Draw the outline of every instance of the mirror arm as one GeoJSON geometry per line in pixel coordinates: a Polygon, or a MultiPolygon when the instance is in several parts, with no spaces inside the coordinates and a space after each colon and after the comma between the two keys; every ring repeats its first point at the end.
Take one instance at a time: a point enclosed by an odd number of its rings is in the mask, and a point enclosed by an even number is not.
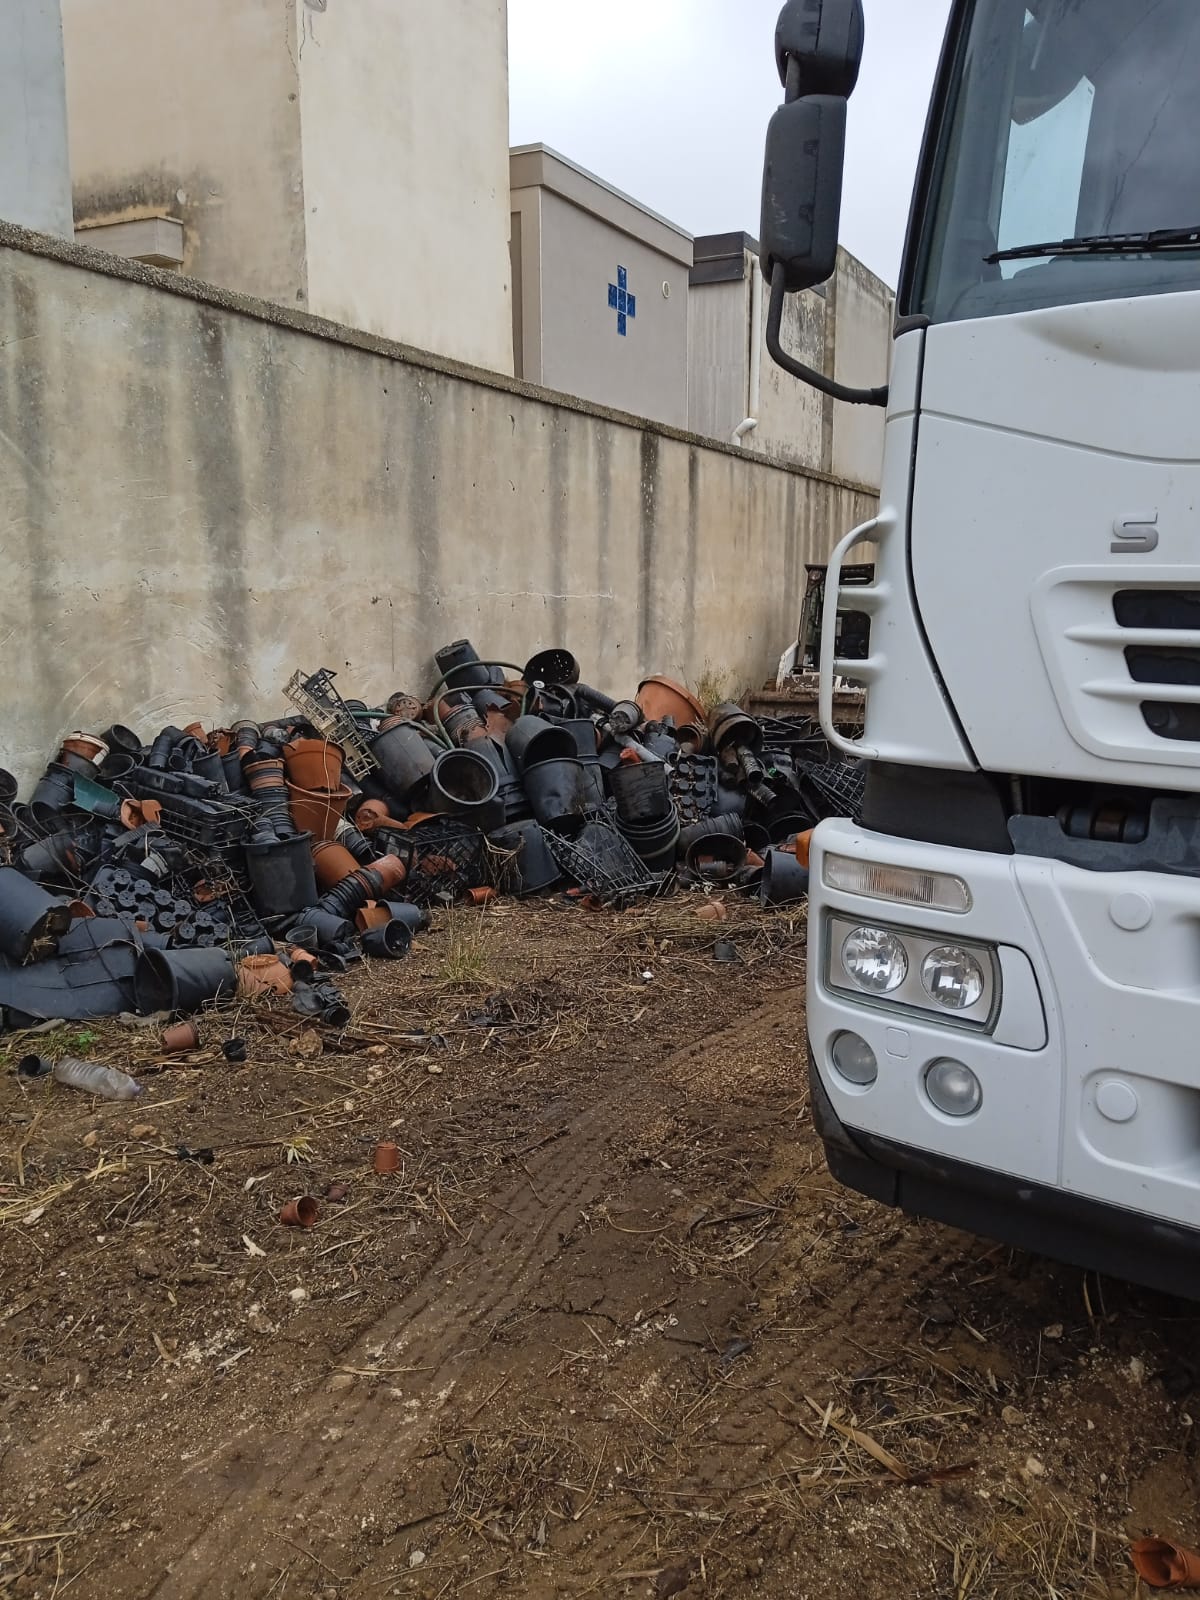
{"type": "Polygon", "coordinates": [[[776,364],[791,375],[821,392],[845,403],[886,407],[890,391],[887,386],[871,389],[859,389],[847,387],[794,359],[782,346],[781,337],[782,318],[786,293],[786,267],[778,261],[772,271],[771,294],[766,336],[768,350],[776,364]]]}

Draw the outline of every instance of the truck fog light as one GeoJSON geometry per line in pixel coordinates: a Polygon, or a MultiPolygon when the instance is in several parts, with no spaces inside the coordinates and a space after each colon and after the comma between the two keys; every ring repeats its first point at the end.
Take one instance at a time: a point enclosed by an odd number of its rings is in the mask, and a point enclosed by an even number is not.
{"type": "Polygon", "coordinates": [[[930,1064],[925,1075],[925,1090],[932,1104],[945,1115],[958,1118],[970,1117],[980,1108],[983,1096],[981,1084],[973,1071],[961,1063],[948,1059],[943,1059],[930,1064]]]}
{"type": "Polygon", "coordinates": [[[975,956],[963,948],[955,946],[941,946],[929,952],[924,959],[921,969],[921,979],[926,992],[939,1005],[953,1011],[963,1011],[977,1004],[985,993],[985,978],[982,966],[975,956]]]}
{"type": "Polygon", "coordinates": [[[907,952],[899,939],[887,930],[875,927],[861,926],[854,929],[843,942],[841,958],[845,973],[857,987],[869,994],[880,995],[892,993],[906,981],[909,967],[907,952]]]}
{"type": "Polygon", "coordinates": [[[851,1032],[842,1032],[833,1040],[830,1053],[835,1068],[839,1074],[849,1082],[859,1087],[869,1087],[876,1082],[878,1075],[878,1065],[876,1055],[868,1043],[858,1035],[851,1032]]]}

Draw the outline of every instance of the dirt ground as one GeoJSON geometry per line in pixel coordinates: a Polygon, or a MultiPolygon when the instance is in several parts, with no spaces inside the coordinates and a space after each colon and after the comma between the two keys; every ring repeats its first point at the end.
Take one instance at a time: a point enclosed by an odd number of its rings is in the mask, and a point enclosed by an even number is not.
{"type": "Polygon", "coordinates": [[[139,1102],[111,1105],[14,1073],[27,1041],[9,1044],[0,1085],[0,1597],[181,1600],[472,1596],[757,1596],[793,1600],[1045,1600],[1135,1595],[1125,1541],[1149,1531],[1200,1540],[1196,1471],[1196,1310],[901,1217],[840,1190],[828,1177],[808,1115],[803,1034],[803,917],[737,907],[715,928],[684,898],[618,915],[553,904],[442,914],[407,961],[345,979],[355,1018],[344,1034],[318,1033],[287,1009],[243,1009],[204,1018],[199,1052],[164,1060],[152,1036],[108,1024],[46,1045],[128,1066],[146,1087],[139,1102]],[[321,1200],[312,1231],[280,1226],[280,1206],[304,1192],[321,1200]],[[376,1177],[371,1152],[382,1137],[401,1146],[400,1171],[376,1177]],[[218,1046],[233,1033],[248,1040],[248,1062],[230,1067],[218,1046]],[[714,960],[715,937],[735,944],[735,962],[714,960]]]}

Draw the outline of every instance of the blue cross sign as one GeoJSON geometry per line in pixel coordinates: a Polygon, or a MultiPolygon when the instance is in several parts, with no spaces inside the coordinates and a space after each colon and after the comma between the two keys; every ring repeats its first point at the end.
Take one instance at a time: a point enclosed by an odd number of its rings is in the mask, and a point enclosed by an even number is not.
{"type": "Polygon", "coordinates": [[[636,296],[628,291],[628,275],[626,267],[618,266],[617,273],[617,283],[608,285],[608,307],[617,312],[617,331],[620,337],[627,337],[628,321],[636,318],[636,296]]]}

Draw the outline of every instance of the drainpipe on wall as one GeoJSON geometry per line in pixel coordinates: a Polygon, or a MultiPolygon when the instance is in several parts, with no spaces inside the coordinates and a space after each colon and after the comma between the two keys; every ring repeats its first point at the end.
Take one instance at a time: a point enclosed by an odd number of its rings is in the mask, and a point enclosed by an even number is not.
{"type": "Polygon", "coordinates": [[[760,409],[763,332],[763,281],[760,263],[756,257],[751,257],[750,263],[751,281],[751,337],[749,393],[749,413],[734,431],[731,441],[738,446],[743,446],[746,437],[759,426],[758,413],[760,409]]]}

